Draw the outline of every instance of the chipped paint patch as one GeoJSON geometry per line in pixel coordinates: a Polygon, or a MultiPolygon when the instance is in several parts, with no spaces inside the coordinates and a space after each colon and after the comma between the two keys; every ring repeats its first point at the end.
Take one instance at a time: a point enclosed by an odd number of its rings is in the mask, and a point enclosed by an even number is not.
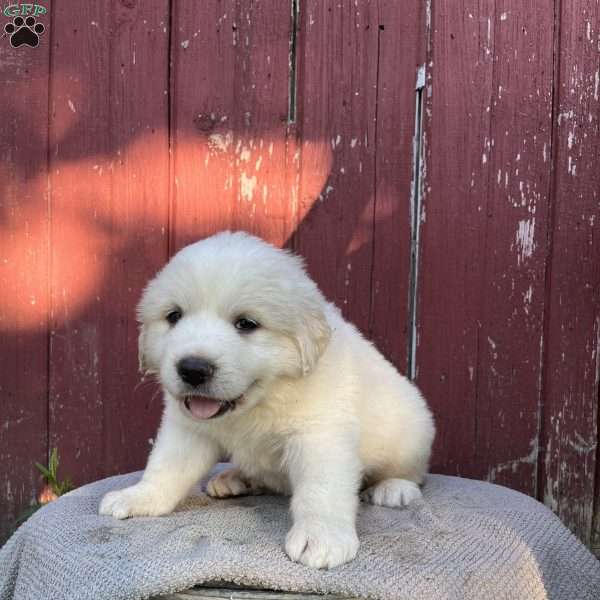
{"type": "Polygon", "coordinates": [[[517,257],[519,265],[532,256],[535,246],[535,241],[534,237],[535,231],[535,216],[530,219],[524,219],[519,221],[518,228],[516,234],[517,257]]]}
{"type": "Polygon", "coordinates": [[[226,134],[219,133],[215,133],[211,134],[208,138],[208,142],[209,148],[212,152],[227,152],[229,148],[233,141],[233,132],[229,130],[226,134]]]}
{"type": "Polygon", "coordinates": [[[587,454],[596,450],[597,444],[595,441],[588,441],[583,438],[579,433],[575,431],[572,437],[570,435],[567,439],[569,446],[575,450],[579,454],[583,455],[587,454]]]}
{"type": "Polygon", "coordinates": [[[508,471],[515,474],[522,465],[530,465],[535,467],[537,463],[538,453],[538,443],[536,437],[530,444],[531,448],[530,452],[526,455],[515,459],[503,462],[489,468],[487,479],[492,482],[496,480],[498,475],[508,471]]]}
{"type": "Polygon", "coordinates": [[[330,185],[327,185],[324,191],[324,192],[319,195],[319,201],[324,201],[334,189],[334,187],[330,185]]]}
{"type": "Polygon", "coordinates": [[[257,178],[255,175],[248,177],[245,172],[242,172],[240,176],[240,194],[242,199],[250,202],[253,198],[254,192],[257,182],[257,178]]]}
{"type": "Polygon", "coordinates": [[[563,120],[569,120],[574,118],[574,112],[575,111],[571,110],[559,114],[557,118],[558,124],[560,126],[563,120]]]}
{"type": "Polygon", "coordinates": [[[533,293],[533,286],[530,284],[528,288],[524,294],[523,293],[524,309],[525,313],[528,314],[532,303],[533,293]]]}
{"type": "Polygon", "coordinates": [[[240,161],[247,162],[249,161],[251,155],[251,151],[248,148],[244,147],[241,149],[240,156],[240,161]]]}

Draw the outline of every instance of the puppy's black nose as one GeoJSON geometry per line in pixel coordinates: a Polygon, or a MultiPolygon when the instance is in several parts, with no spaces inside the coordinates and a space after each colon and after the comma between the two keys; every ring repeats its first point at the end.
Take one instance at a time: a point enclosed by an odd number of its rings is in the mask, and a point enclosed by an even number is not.
{"type": "Polygon", "coordinates": [[[177,372],[183,381],[193,386],[197,386],[206,383],[213,375],[215,368],[210,362],[198,357],[190,356],[182,359],[177,363],[177,372]]]}

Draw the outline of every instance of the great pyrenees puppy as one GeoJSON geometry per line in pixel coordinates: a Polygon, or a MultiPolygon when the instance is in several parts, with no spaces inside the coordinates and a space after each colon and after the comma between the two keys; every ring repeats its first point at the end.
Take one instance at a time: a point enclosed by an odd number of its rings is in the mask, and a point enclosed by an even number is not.
{"type": "Polygon", "coordinates": [[[355,558],[359,545],[355,524],[360,489],[364,500],[385,507],[401,507],[421,497],[420,486],[427,471],[434,434],[433,417],[417,388],[405,378],[327,301],[305,271],[301,259],[244,232],[223,232],[182,249],[145,289],[139,307],[139,351],[141,370],[156,374],[163,385],[165,406],[162,421],[142,479],[134,486],[105,495],[98,512],[120,518],[169,514],[218,461],[228,457],[236,466],[210,480],[206,493],[219,498],[266,492],[290,494],[293,523],[284,543],[289,558],[314,568],[331,568],[355,558]]]}

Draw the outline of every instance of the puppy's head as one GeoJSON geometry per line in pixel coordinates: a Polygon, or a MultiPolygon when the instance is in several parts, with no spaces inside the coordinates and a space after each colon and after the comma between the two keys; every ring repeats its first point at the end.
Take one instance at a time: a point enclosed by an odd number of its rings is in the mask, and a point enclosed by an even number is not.
{"type": "Polygon", "coordinates": [[[308,277],[299,258],[242,232],[224,232],[182,249],[147,286],[137,310],[141,326],[139,342],[140,369],[157,374],[164,388],[188,416],[201,420],[245,412],[261,400],[261,392],[271,382],[282,377],[301,377],[312,369],[328,343],[330,332],[324,313],[325,300],[313,281],[308,277]]]}

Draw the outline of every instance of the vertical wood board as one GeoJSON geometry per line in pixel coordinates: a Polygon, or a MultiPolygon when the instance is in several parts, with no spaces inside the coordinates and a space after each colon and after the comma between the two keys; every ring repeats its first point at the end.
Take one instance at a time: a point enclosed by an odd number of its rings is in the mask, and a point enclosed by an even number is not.
{"type": "MultiPolygon", "coordinates": [[[[540,496],[585,543],[590,543],[595,492],[594,483],[598,494],[598,400],[600,361],[600,241],[599,237],[600,191],[600,4],[594,0],[580,1],[567,0],[561,3],[559,56],[555,119],[555,179],[553,199],[554,221],[547,303],[547,329],[543,411],[542,468],[539,490],[540,496]]],[[[600,539],[597,528],[595,544],[600,539]]]]}
{"type": "Polygon", "coordinates": [[[288,3],[264,0],[250,4],[232,1],[221,3],[182,2],[175,5],[171,50],[173,69],[171,114],[172,118],[174,169],[172,236],[174,250],[223,229],[244,229],[281,245],[292,231],[294,221],[293,210],[287,185],[286,152],[288,98],[289,47],[291,18],[288,3]]]}
{"type": "Polygon", "coordinates": [[[41,483],[33,462],[45,462],[47,455],[47,385],[48,381],[47,324],[48,292],[48,225],[49,213],[47,187],[48,85],[51,26],[51,3],[45,3],[48,12],[37,20],[46,28],[36,49],[25,45],[13,48],[7,35],[0,39],[0,117],[0,289],[0,338],[0,465],[0,542],[4,539],[20,512],[33,504],[41,483]]]}
{"type": "Polygon", "coordinates": [[[168,205],[168,1],[146,5],[115,2],[56,6],[52,59],[50,144],[52,200],[52,262],[51,279],[52,301],[50,359],[50,445],[59,449],[64,471],[81,484],[108,474],[143,467],[160,410],[161,400],[144,397],[151,388],[138,387],[135,309],[143,284],[167,257],[168,205]],[[140,101],[147,94],[153,102],[140,101]]]}
{"type": "Polygon", "coordinates": [[[432,9],[430,78],[427,93],[425,136],[426,156],[418,289],[417,365],[418,380],[433,404],[440,424],[434,463],[438,470],[489,479],[532,494],[536,490],[542,330],[551,129],[553,12],[551,2],[520,3],[507,1],[498,3],[462,2],[460,8],[434,4],[432,9]]]}
{"type": "Polygon", "coordinates": [[[298,127],[303,144],[314,144],[315,152],[311,155],[302,154],[300,169],[300,199],[303,217],[294,236],[294,245],[297,251],[306,258],[309,271],[329,299],[335,301],[346,316],[364,332],[368,331],[369,323],[371,274],[373,262],[372,239],[375,202],[375,185],[377,70],[379,37],[377,5],[373,2],[357,3],[346,1],[337,4],[309,1],[302,3],[298,49],[298,127]],[[316,200],[305,193],[322,164],[329,166],[327,176],[316,200]]]}
{"type": "Polygon", "coordinates": [[[406,373],[408,344],[410,339],[409,317],[412,217],[414,208],[416,185],[414,163],[416,151],[415,138],[418,126],[415,122],[416,115],[418,75],[425,66],[426,57],[425,18],[424,3],[418,0],[403,3],[402,11],[398,11],[397,3],[393,0],[378,1],[378,48],[374,182],[372,248],[373,255],[372,262],[369,336],[384,354],[402,373],[406,373]]]}

